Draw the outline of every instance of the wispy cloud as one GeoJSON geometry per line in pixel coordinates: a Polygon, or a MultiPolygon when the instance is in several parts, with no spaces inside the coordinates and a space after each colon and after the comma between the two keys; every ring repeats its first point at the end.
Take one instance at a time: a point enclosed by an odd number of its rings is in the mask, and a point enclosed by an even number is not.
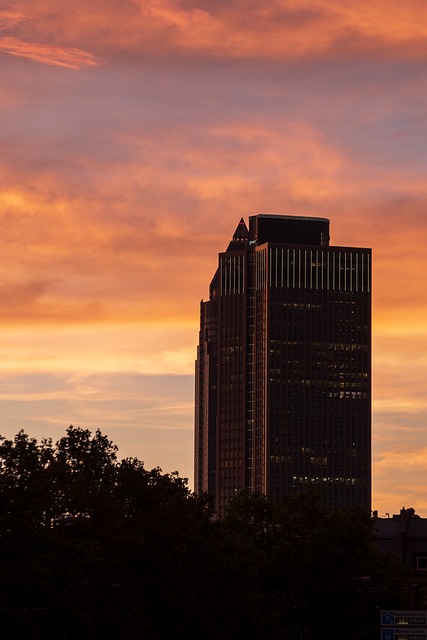
{"type": "Polygon", "coordinates": [[[13,37],[4,37],[0,39],[0,51],[12,56],[27,58],[35,62],[72,69],[77,71],[87,67],[96,67],[101,64],[101,60],[89,52],[76,48],[65,47],[58,45],[33,43],[20,40],[13,37]]]}
{"type": "Polygon", "coordinates": [[[4,31],[12,29],[24,21],[27,20],[27,16],[9,5],[0,6],[0,31],[4,31]]]}
{"type": "MultiPolygon", "coordinates": [[[[427,449],[417,444],[412,448],[406,446],[401,440],[394,450],[385,448],[374,464],[374,508],[380,507],[382,512],[397,513],[401,507],[415,507],[418,512],[424,514],[427,507],[426,495],[427,491],[426,477],[427,467],[427,449]]],[[[400,438],[405,438],[403,430],[400,438]]]]}
{"type": "Polygon", "coordinates": [[[192,5],[174,0],[131,0],[139,6],[143,14],[157,17],[163,20],[168,24],[177,26],[183,28],[202,23],[209,19],[209,14],[207,11],[197,8],[192,5]]]}
{"type": "Polygon", "coordinates": [[[169,56],[198,53],[199,59],[277,60],[305,60],[335,57],[353,59],[357,56],[369,57],[372,53],[395,59],[396,55],[408,58],[416,58],[427,55],[426,35],[427,9],[424,0],[413,0],[409,3],[391,3],[386,0],[375,1],[361,0],[356,4],[318,0],[294,2],[279,0],[262,3],[257,0],[204,0],[198,3],[176,0],[111,0],[107,4],[101,0],[76,0],[61,11],[54,0],[41,0],[32,4],[17,0],[16,8],[6,7],[0,13],[0,23],[7,29],[23,26],[27,12],[32,26],[13,34],[24,42],[48,42],[59,47],[74,46],[84,51],[101,50],[112,60],[121,59],[124,53],[135,55],[159,54],[169,64],[176,62],[169,56]],[[58,34],[57,39],[52,43],[52,34],[58,34]]]}
{"type": "MultiPolygon", "coordinates": [[[[182,30],[197,26],[197,36],[186,39],[179,29],[161,44],[163,49],[197,50],[204,55],[245,59],[263,58],[272,59],[300,59],[339,54],[350,57],[386,49],[392,56],[397,46],[405,56],[419,56],[421,52],[427,52],[425,44],[427,8],[422,0],[414,0],[409,4],[391,4],[385,0],[380,0],[374,3],[362,0],[355,5],[332,0],[326,4],[323,0],[302,1],[298,3],[272,0],[268,3],[261,3],[257,0],[205,0],[202,8],[195,8],[192,4],[171,0],[130,0],[140,7],[143,16],[163,21],[166,26],[179,26],[182,30]]],[[[148,30],[151,25],[141,24],[142,30],[148,30]]]]}

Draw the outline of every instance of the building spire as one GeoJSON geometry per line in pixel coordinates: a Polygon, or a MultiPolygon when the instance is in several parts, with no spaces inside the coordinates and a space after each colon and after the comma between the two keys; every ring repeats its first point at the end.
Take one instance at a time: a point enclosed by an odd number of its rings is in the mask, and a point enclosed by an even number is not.
{"type": "Polygon", "coordinates": [[[249,232],[245,222],[243,218],[241,218],[239,223],[234,233],[233,237],[233,241],[237,242],[241,242],[248,238],[249,236],[249,232]]]}
{"type": "Polygon", "coordinates": [[[231,241],[226,251],[238,251],[242,249],[246,248],[249,236],[249,232],[245,222],[243,218],[241,218],[239,223],[236,228],[231,241]]]}

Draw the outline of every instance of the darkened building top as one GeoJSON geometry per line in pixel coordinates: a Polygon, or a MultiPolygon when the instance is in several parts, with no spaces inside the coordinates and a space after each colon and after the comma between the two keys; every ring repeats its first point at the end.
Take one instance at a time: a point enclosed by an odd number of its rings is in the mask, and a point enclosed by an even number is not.
{"type": "Polygon", "coordinates": [[[329,245],[329,220],[325,218],[293,216],[270,214],[261,214],[249,217],[249,234],[251,242],[255,240],[258,245],[268,242],[297,245],[310,245],[325,246],[329,245]]]}
{"type": "MultiPolygon", "coordinates": [[[[399,514],[395,514],[391,517],[379,518],[375,518],[375,527],[377,535],[382,547],[396,553],[400,554],[409,541],[413,544],[416,541],[421,541],[424,554],[426,561],[426,572],[427,570],[427,519],[420,517],[413,508],[402,508],[399,514]],[[402,546],[403,541],[406,544],[402,546]]],[[[407,558],[402,556],[402,560],[406,562],[407,558]]]]}

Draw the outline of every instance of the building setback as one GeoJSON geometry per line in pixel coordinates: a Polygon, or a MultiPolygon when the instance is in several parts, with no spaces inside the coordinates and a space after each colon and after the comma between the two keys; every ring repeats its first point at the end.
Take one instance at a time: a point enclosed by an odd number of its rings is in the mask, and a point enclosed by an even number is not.
{"type": "Polygon", "coordinates": [[[218,516],[223,517],[228,500],[242,490],[261,492],[279,501],[283,495],[295,495],[308,486],[315,486],[321,493],[324,507],[328,510],[359,505],[371,509],[371,249],[329,246],[329,219],[262,214],[249,217],[249,227],[241,220],[226,251],[219,254],[219,265],[210,285],[209,300],[201,302],[199,343],[196,366],[195,448],[195,492],[214,496],[218,516]]]}

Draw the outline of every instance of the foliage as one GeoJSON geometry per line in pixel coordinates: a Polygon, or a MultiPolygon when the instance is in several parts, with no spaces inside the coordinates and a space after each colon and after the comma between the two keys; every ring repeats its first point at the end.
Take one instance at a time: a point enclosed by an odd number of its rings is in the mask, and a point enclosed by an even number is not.
{"type": "Polygon", "coordinates": [[[117,460],[117,448],[102,433],[71,427],[55,445],[49,439],[38,442],[20,431],[13,441],[2,439],[0,443],[0,606],[3,638],[95,638],[102,637],[158,639],[202,637],[207,640],[238,638],[310,640],[321,636],[336,639],[359,637],[360,608],[363,603],[367,638],[372,636],[379,608],[399,604],[400,572],[377,550],[369,516],[361,512],[325,513],[320,510],[315,496],[307,494],[276,505],[261,495],[242,493],[230,505],[227,517],[221,523],[213,519],[206,498],[194,496],[178,473],[164,474],[157,468],[148,471],[138,459],[117,460]],[[368,588],[353,578],[370,576],[368,588]]]}
{"type": "Polygon", "coordinates": [[[284,499],[279,506],[262,495],[242,493],[230,505],[224,526],[231,528],[245,544],[251,540],[259,568],[258,577],[259,590],[270,610],[269,619],[276,617],[275,631],[268,637],[298,640],[309,640],[320,637],[336,640],[356,638],[371,638],[379,635],[379,621],[381,609],[406,605],[404,585],[404,571],[393,558],[379,551],[370,514],[362,509],[351,509],[329,513],[321,511],[319,496],[309,492],[284,499]]]}

